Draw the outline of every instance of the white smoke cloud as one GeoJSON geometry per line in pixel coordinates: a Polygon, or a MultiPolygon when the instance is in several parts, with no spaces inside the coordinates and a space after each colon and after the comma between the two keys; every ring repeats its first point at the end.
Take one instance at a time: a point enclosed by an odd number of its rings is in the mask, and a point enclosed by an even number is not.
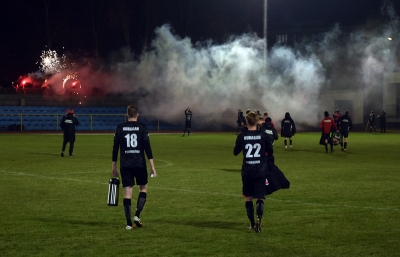
{"type": "Polygon", "coordinates": [[[399,70],[398,58],[399,54],[398,41],[394,42],[387,39],[390,35],[399,35],[399,22],[389,5],[390,20],[387,24],[375,26],[371,29],[363,28],[345,34],[338,25],[334,26],[319,43],[306,42],[293,48],[275,46],[271,49],[265,62],[263,55],[263,40],[252,34],[231,37],[225,44],[215,45],[211,41],[194,43],[188,38],[181,38],[173,34],[168,24],[155,29],[156,36],[151,45],[150,49],[137,60],[125,49],[112,57],[111,68],[106,71],[86,68],[78,75],[84,83],[103,88],[105,92],[130,94],[134,96],[135,102],[145,113],[155,115],[171,122],[183,122],[183,112],[189,105],[194,113],[194,122],[201,122],[204,128],[214,127],[224,123],[235,125],[237,108],[256,110],[269,113],[275,123],[279,124],[285,113],[289,111],[296,124],[315,127],[318,123],[316,113],[324,113],[318,99],[321,92],[330,89],[349,89],[354,87],[372,91],[380,86],[382,73],[399,70]]]}

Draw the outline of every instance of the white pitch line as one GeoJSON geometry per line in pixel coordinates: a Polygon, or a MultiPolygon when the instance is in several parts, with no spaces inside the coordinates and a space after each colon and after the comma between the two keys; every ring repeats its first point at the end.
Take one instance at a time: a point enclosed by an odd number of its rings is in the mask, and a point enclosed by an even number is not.
{"type": "MultiPolygon", "coordinates": [[[[303,205],[308,205],[324,207],[340,207],[360,209],[365,209],[385,211],[395,211],[399,213],[400,209],[396,208],[380,208],[369,206],[362,207],[360,206],[343,205],[327,204],[310,203],[298,201],[288,200],[284,200],[267,197],[266,200],[269,200],[282,202],[298,204],[303,205]]],[[[108,183],[100,182],[96,182],[88,180],[83,180],[67,178],[54,177],[34,174],[25,173],[21,172],[11,172],[4,170],[0,170],[0,172],[5,173],[10,175],[21,176],[28,176],[32,177],[49,179],[70,181],[90,183],[105,185],[108,185],[108,183]]],[[[178,191],[183,192],[199,194],[227,196],[240,197],[242,198],[243,196],[239,194],[231,194],[215,192],[210,192],[198,191],[187,189],[168,188],[149,186],[151,188],[162,190],[178,191]]]]}

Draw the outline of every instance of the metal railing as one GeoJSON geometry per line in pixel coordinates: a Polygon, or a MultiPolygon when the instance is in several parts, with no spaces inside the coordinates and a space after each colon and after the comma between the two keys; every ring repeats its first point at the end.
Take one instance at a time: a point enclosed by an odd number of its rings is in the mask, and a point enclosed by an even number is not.
{"type": "MultiPolygon", "coordinates": [[[[64,114],[41,114],[0,114],[0,130],[35,131],[42,130],[57,131],[61,130],[60,123],[64,114]]],[[[115,130],[118,124],[125,122],[127,120],[126,115],[122,114],[77,114],[76,116],[80,123],[76,130],[86,131],[107,130],[115,130]]],[[[160,130],[162,125],[164,130],[174,129],[172,125],[162,121],[158,117],[150,115],[139,115],[139,121],[145,123],[149,130],[160,130]]]]}

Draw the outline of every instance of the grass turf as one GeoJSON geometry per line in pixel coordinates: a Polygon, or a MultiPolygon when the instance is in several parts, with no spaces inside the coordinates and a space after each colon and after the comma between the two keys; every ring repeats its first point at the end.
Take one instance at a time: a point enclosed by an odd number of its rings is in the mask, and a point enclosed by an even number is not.
{"type": "MultiPolygon", "coordinates": [[[[77,135],[75,158],[60,157],[62,135],[28,134],[0,134],[0,165],[0,256],[359,256],[400,256],[400,194],[398,187],[400,180],[398,165],[400,134],[390,134],[350,133],[347,152],[341,152],[337,145],[333,154],[326,154],[324,147],[319,145],[319,133],[298,133],[293,138],[293,149],[284,150],[282,137],[274,144],[276,163],[291,182],[291,189],[276,192],[267,198],[262,226],[262,233],[256,234],[247,228],[248,222],[241,192],[240,172],[242,156],[233,157],[233,148],[236,137],[233,133],[192,133],[190,137],[173,134],[151,134],[151,141],[158,178],[149,178],[148,199],[141,216],[144,227],[126,231],[121,192],[118,207],[106,206],[108,181],[111,171],[111,156],[113,135],[77,135]]],[[[136,202],[137,190],[135,186],[133,203],[136,202]]]]}

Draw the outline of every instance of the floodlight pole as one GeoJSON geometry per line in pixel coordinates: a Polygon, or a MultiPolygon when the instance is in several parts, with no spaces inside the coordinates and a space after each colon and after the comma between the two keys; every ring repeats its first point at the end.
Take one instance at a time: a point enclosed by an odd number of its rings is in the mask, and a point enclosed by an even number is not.
{"type": "Polygon", "coordinates": [[[268,0],[264,0],[264,26],[263,30],[264,42],[264,61],[265,69],[267,66],[267,48],[268,44],[267,37],[267,16],[268,4],[268,0]]]}

